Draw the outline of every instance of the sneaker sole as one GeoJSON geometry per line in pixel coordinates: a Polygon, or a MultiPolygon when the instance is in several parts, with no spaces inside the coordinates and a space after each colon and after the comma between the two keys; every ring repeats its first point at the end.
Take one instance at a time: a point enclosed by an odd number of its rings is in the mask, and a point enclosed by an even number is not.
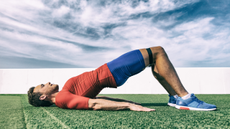
{"type": "Polygon", "coordinates": [[[175,108],[182,110],[189,110],[202,111],[211,111],[216,110],[216,108],[206,109],[198,108],[188,107],[184,106],[180,106],[176,105],[175,108]]]}
{"type": "Polygon", "coordinates": [[[175,107],[176,105],[177,104],[169,103],[168,102],[168,106],[175,107]]]}

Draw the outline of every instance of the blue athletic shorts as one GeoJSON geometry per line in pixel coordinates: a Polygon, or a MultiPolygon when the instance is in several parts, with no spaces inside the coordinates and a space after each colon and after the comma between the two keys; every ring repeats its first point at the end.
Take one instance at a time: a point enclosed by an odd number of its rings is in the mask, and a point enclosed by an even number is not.
{"type": "Polygon", "coordinates": [[[128,78],[140,72],[144,69],[145,69],[145,65],[143,57],[140,51],[138,50],[134,50],[124,54],[110,62],[107,63],[107,65],[111,72],[116,82],[117,86],[120,86],[125,83],[128,78]]]}

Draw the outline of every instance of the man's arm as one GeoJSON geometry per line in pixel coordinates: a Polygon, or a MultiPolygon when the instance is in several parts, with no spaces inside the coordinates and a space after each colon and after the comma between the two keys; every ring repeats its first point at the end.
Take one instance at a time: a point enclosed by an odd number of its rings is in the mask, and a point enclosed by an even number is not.
{"type": "Polygon", "coordinates": [[[89,102],[89,108],[95,110],[121,110],[128,109],[134,111],[155,111],[155,109],[153,109],[147,108],[142,106],[127,102],[119,102],[103,99],[89,99],[88,104],[89,102]]]}
{"type": "Polygon", "coordinates": [[[98,99],[104,99],[118,102],[126,102],[140,105],[142,104],[135,102],[128,100],[116,98],[113,98],[105,96],[99,96],[95,98],[98,99]]]}

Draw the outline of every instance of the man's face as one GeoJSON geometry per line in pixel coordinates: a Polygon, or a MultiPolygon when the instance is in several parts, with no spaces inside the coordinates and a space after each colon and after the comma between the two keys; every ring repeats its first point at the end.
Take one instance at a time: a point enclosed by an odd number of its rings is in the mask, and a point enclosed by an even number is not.
{"type": "Polygon", "coordinates": [[[58,92],[59,88],[60,87],[56,84],[52,84],[49,82],[45,84],[41,84],[37,86],[34,88],[34,92],[40,92],[42,94],[46,95],[50,95],[54,93],[58,92]]]}

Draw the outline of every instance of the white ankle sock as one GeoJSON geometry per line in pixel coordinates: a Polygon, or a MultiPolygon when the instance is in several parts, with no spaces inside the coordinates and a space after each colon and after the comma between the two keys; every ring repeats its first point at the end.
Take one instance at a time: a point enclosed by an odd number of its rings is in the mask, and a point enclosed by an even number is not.
{"type": "Polygon", "coordinates": [[[180,98],[184,99],[183,100],[187,99],[191,97],[191,94],[190,93],[186,95],[180,98]]]}

